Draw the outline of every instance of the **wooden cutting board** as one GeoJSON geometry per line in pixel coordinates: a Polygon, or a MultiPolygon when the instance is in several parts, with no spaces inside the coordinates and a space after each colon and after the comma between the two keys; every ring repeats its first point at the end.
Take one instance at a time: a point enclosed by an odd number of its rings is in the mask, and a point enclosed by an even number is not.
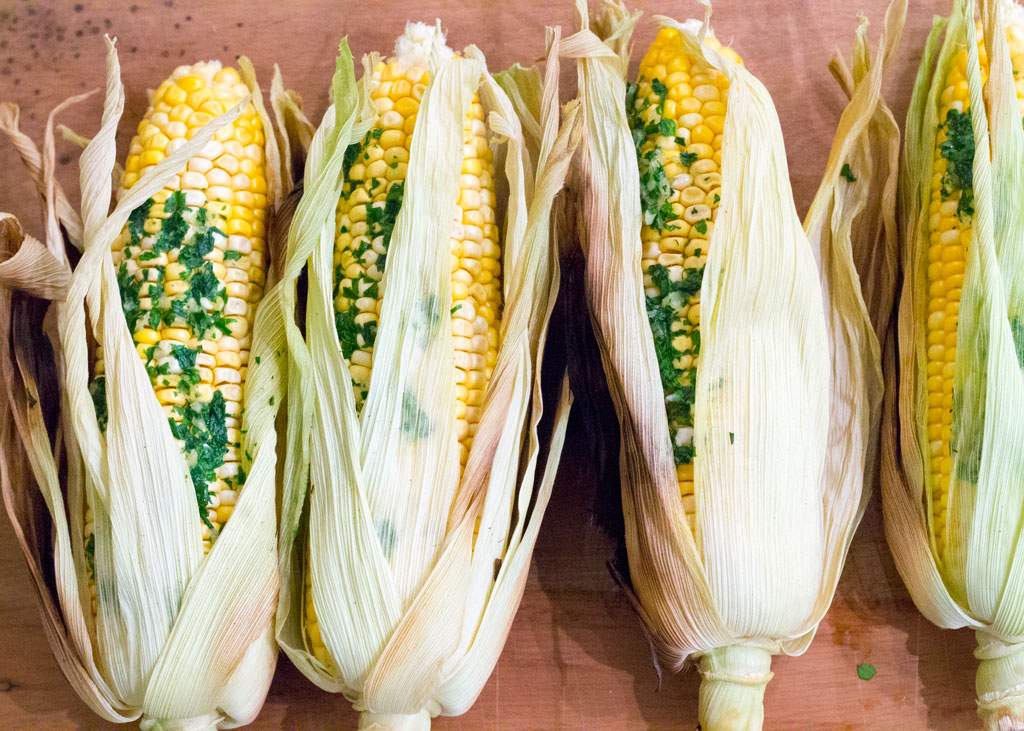
{"type": "MultiPolygon", "coordinates": [[[[544,51],[544,25],[561,25],[566,35],[574,28],[570,1],[425,0],[421,3],[308,0],[291,3],[164,0],[160,2],[0,2],[0,98],[21,105],[23,130],[39,141],[48,112],[65,97],[103,86],[103,33],[117,36],[128,99],[119,141],[123,151],[146,104],[145,89],[157,86],[178,63],[250,55],[265,85],[278,62],[288,85],[300,92],[313,120],[323,113],[338,40],[346,33],[355,54],[390,50],[406,19],[444,22],[453,48],[475,43],[486,53],[491,69],[535,61],[544,51]]],[[[603,459],[614,464],[615,453],[599,452],[578,413],[573,422],[554,496],[541,533],[523,602],[500,662],[474,708],[463,717],[435,720],[437,729],[695,729],[698,677],[692,669],[658,679],[641,625],[605,568],[614,546],[594,525],[595,465],[603,459]]],[[[776,658],[765,699],[766,729],[975,729],[973,636],[968,631],[939,631],[919,615],[902,585],[886,547],[876,495],[854,542],[833,604],[808,652],[800,658],[776,658]],[[857,664],[873,664],[878,674],[868,682],[857,678],[857,664]]],[[[822,173],[844,99],[825,67],[835,48],[848,54],[859,8],[871,19],[874,40],[885,10],[885,0],[861,0],[859,6],[836,0],[723,0],[715,4],[714,25],[720,38],[731,43],[773,94],[786,138],[795,196],[801,214],[806,211],[822,173]]],[[[0,729],[92,729],[109,727],[86,708],[63,678],[46,644],[24,565],[7,521],[0,524],[0,729]]],[[[267,703],[254,729],[354,728],[356,718],[345,699],[316,689],[282,657],[267,703]]],[[[919,54],[934,13],[949,13],[948,1],[912,0],[904,41],[888,77],[886,96],[898,119],[904,117],[919,54]]],[[[0,140],[0,209],[16,214],[33,234],[42,234],[35,192],[10,144],[0,140]]],[[[702,13],[696,2],[637,2],[645,13],[636,36],[636,60],[653,37],[655,12],[679,17],[702,13]]],[[[98,95],[64,113],[60,120],[82,134],[93,134],[98,126],[100,103],[98,95]]],[[[77,201],[77,149],[61,142],[57,177],[77,201]]],[[[575,68],[563,64],[563,99],[575,94],[575,68]]]]}

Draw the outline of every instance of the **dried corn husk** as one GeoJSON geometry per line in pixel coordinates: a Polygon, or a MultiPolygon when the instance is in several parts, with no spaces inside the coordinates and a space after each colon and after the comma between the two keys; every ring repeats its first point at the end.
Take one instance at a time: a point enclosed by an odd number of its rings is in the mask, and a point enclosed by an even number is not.
{"type": "MultiPolygon", "coordinates": [[[[562,128],[558,128],[558,31],[550,31],[548,65],[543,83],[525,71],[505,81],[520,90],[518,108],[532,113],[528,126],[487,70],[481,53],[471,46],[460,60],[446,59],[434,48],[430,81],[422,98],[401,208],[388,251],[385,297],[375,344],[372,382],[362,416],[357,415],[349,371],[338,344],[332,304],[335,209],[341,190],[344,152],[371,127],[375,112],[354,80],[351,56],[343,43],[334,82],[334,100],[312,140],[305,176],[305,190],[290,233],[285,279],[292,287],[303,266],[310,267],[305,336],[288,320],[289,393],[288,476],[282,507],[280,556],[282,581],[277,628],[280,645],[304,674],[326,690],[344,693],[362,713],[360,728],[395,729],[429,728],[431,716],[463,714],[479,694],[497,660],[523,592],[529,562],[557,468],[571,399],[564,380],[548,446],[537,435],[541,415],[540,370],[548,321],[558,287],[557,262],[549,244],[551,202],[562,184],[579,135],[575,105],[567,107],[562,128]],[[450,301],[449,211],[455,204],[462,150],[463,120],[473,94],[478,92],[504,151],[498,156],[507,192],[503,246],[504,296],[502,343],[464,478],[459,482],[454,415],[454,369],[448,317],[437,316],[437,303],[450,301]],[[303,570],[308,557],[316,616],[332,662],[322,665],[307,647],[303,625],[303,570]],[[524,125],[539,132],[534,160],[524,142],[524,125]],[[394,541],[387,559],[381,536],[394,541]],[[386,520],[391,529],[380,533],[376,527],[386,520]],[[409,413],[419,414],[410,429],[409,413]]],[[[373,55],[363,61],[367,71],[377,61],[373,55]]]]}
{"type": "MultiPolygon", "coordinates": [[[[54,116],[78,96],[57,108],[48,121],[43,154],[17,128],[17,107],[0,108],[0,128],[17,145],[43,197],[46,229],[45,245],[24,234],[14,219],[0,214],[0,236],[7,261],[0,256],[0,364],[5,390],[0,406],[0,445],[5,453],[0,470],[5,505],[27,560],[42,608],[45,629],[62,671],[85,702],[108,721],[125,722],[142,717],[142,728],[210,728],[238,726],[253,720],[262,705],[277,661],[272,620],[278,585],[275,537],[276,414],[284,392],[283,328],[269,314],[279,308],[280,286],[267,295],[256,316],[243,425],[248,476],[231,520],[205,558],[191,478],[126,327],[109,249],[133,209],[152,195],[251,100],[269,133],[272,129],[248,60],[240,59],[242,76],[254,94],[208,125],[146,175],[110,210],[116,132],[125,100],[115,43],[107,38],[107,71],[102,126],[81,153],[81,218],[54,180],[54,116]],[[101,343],[107,355],[108,429],[101,433],[88,389],[90,341],[101,343]],[[97,614],[91,613],[81,515],[88,492],[94,515],[97,614]],[[73,270],[66,255],[61,227],[83,256],[73,270]],[[46,583],[48,561],[53,561],[56,597],[46,583]],[[36,531],[47,524],[53,539],[36,531]]],[[[275,136],[267,134],[268,177],[277,203],[285,192],[275,136]]]]}
{"type": "Polygon", "coordinates": [[[854,266],[852,242],[870,239],[859,227],[880,231],[867,204],[892,168],[894,138],[880,99],[882,69],[898,41],[907,3],[895,2],[886,18],[878,60],[870,65],[861,21],[852,73],[844,74],[852,99],[842,117],[823,182],[803,227],[795,211],[779,122],[767,91],[748,71],[701,44],[709,22],[657,20],[680,30],[685,48],[730,78],[730,91],[724,132],[722,197],[702,283],[701,365],[698,370],[695,423],[697,510],[695,533],[685,518],[676,476],[657,362],[645,308],[641,263],[639,174],[623,101],[634,16],[617,2],[606,2],[593,32],[584,1],[576,3],[583,30],[563,42],[563,54],[579,59],[579,83],[585,119],[580,172],[584,184],[582,224],[590,308],[622,433],[622,494],[631,577],[644,619],[666,664],[677,670],[688,656],[700,660],[700,720],[707,729],[760,729],[763,719],[762,699],[773,653],[804,653],[831,600],[849,544],[869,494],[864,477],[872,459],[881,392],[879,348],[854,266]],[[855,171],[856,183],[839,176],[845,162],[855,171]]]}
{"type": "Polygon", "coordinates": [[[905,158],[900,187],[903,285],[898,308],[898,335],[890,342],[886,360],[887,396],[885,412],[882,482],[887,537],[898,568],[918,608],[932,622],[946,628],[970,627],[977,631],[977,709],[987,729],[1024,729],[1024,550],[1019,528],[1024,502],[1024,329],[1021,325],[1024,300],[1024,222],[1021,205],[1024,189],[1019,173],[1024,155],[1024,138],[1005,28],[1024,19],[1022,8],[1007,2],[981,2],[980,19],[990,66],[988,81],[982,86],[974,2],[957,1],[950,19],[936,18],[923,55],[908,116],[905,158]],[[974,214],[958,324],[952,450],[954,459],[947,519],[952,547],[948,562],[938,561],[926,508],[927,441],[922,308],[926,306],[927,218],[938,117],[938,97],[949,58],[965,47],[975,150],[991,150],[991,155],[974,154],[974,214]]]}

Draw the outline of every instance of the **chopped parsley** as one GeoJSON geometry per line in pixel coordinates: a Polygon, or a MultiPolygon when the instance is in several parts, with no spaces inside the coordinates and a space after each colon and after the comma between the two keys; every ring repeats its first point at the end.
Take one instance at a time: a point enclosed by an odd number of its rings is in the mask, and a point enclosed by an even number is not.
{"type": "Polygon", "coordinates": [[[84,550],[87,568],[90,578],[95,580],[95,533],[90,533],[85,543],[84,550]]]}
{"type": "MultiPolygon", "coordinates": [[[[341,266],[334,268],[334,298],[341,294],[349,304],[335,314],[335,325],[340,347],[345,358],[349,360],[357,349],[374,347],[377,331],[376,321],[357,323],[355,302],[360,298],[379,298],[379,279],[386,267],[387,253],[404,196],[404,182],[395,182],[390,185],[382,202],[366,204],[366,234],[357,239],[351,249],[352,256],[366,269],[353,277],[350,284],[346,283],[347,278],[341,266]],[[379,238],[382,251],[376,251],[376,258],[371,261],[367,255],[374,251],[373,242],[379,238]],[[372,265],[377,272],[376,278],[369,273],[372,265]]],[[[344,162],[346,173],[343,195],[350,196],[356,183],[350,179],[348,170],[362,152],[364,158],[368,159],[366,151],[372,141],[379,139],[383,133],[383,128],[377,128],[367,133],[362,142],[349,147],[344,162]]],[[[388,184],[386,180],[373,178],[367,183],[371,195],[382,185],[388,184]]],[[[392,168],[397,167],[397,163],[393,163],[392,168]]]]}
{"type": "Polygon", "coordinates": [[[208,484],[216,479],[216,469],[223,465],[228,446],[226,423],[226,404],[223,394],[215,390],[212,399],[206,403],[195,401],[180,410],[180,424],[173,417],[168,420],[172,434],[183,443],[186,460],[196,494],[201,519],[208,527],[213,528],[206,514],[210,496],[208,484]]]}
{"type": "Polygon", "coordinates": [[[974,137],[970,110],[964,113],[954,108],[947,113],[945,122],[947,137],[940,145],[940,156],[948,162],[947,171],[942,180],[941,196],[943,200],[950,198],[957,190],[961,191],[956,213],[962,218],[973,215],[973,163],[975,151],[974,137]]]}
{"type": "Polygon", "coordinates": [[[653,93],[659,97],[657,108],[657,113],[659,117],[663,117],[667,98],[668,90],[665,84],[656,78],[651,81],[651,86],[653,93]]]}
{"type": "Polygon", "coordinates": [[[377,323],[373,321],[358,324],[354,321],[357,313],[354,307],[347,310],[337,312],[335,316],[336,329],[343,354],[346,360],[350,360],[354,352],[361,347],[372,347],[377,333],[377,323]],[[361,338],[363,345],[359,344],[361,338]]]}
{"type": "MultiPolygon", "coordinates": [[[[672,281],[668,269],[660,264],[653,264],[648,272],[659,291],[659,296],[646,298],[647,312],[653,338],[665,400],[670,434],[675,435],[679,429],[693,427],[693,408],[695,397],[696,367],[692,365],[684,371],[676,366],[676,361],[683,355],[698,356],[700,349],[700,339],[698,329],[686,334],[691,340],[691,348],[685,353],[678,351],[674,341],[682,333],[673,331],[672,326],[679,318],[679,312],[700,289],[704,268],[690,268],[681,282],[672,281]]],[[[674,459],[678,465],[693,462],[693,445],[678,445],[673,438],[674,459]]]]}
{"type": "Polygon", "coordinates": [[[707,232],[707,221],[703,219],[698,221],[694,225],[694,227],[700,235],[705,235],[707,232]]]}
{"type": "Polygon", "coordinates": [[[852,183],[857,181],[857,179],[852,172],[849,163],[844,163],[842,167],[840,172],[840,176],[848,182],[852,183]]]}
{"type": "MultiPolygon", "coordinates": [[[[231,320],[222,314],[228,299],[226,289],[216,275],[213,262],[206,258],[215,251],[216,235],[225,235],[213,225],[206,208],[189,208],[183,191],[171,193],[163,205],[165,218],[160,220],[152,250],[143,252],[137,258],[139,262],[153,261],[168,253],[181,265],[179,275],[187,287],[179,294],[164,294],[166,266],[144,266],[133,275],[123,262],[116,273],[126,324],[134,337],[142,328],[158,329],[161,325],[187,327],[197,340],[215,339],[229,332],[231,320]],[[143,309],[140,297],[148,299],[148,309],[143,309]]],[[[195,492],[200,516],[208,528],[213,526],[206,516],[210,498],[209,484],[214,481],[228,451],[226,401],[221,391],[215,391],[211,400],[204,402],[198,399],[195,390],[200,381],[198,362],[201,348],[191,348],[181,343],[171,343],[169,352],[154,345],[145,350],[145,366],[154,387],[172,388],[185,397],[185,405],[174,407],[169,423],[172,434],[181,444],[195,492]]],[[[131,245],[139,245],[154,202],[151,198],[131,213],[127,226],[131,245]]],[[[104,376],[98,376],[89,387],[101,430],[106,430],[108,419],[104,376]]],[[[242,257],[237,251],[225,252],[224,259],[230,261],[242,257]]]]}
{"type": "Polygon", "coordinates": [[[663,118],[668,89],[659,79],[654,79],[651,84],[652,93],[657,96],[656,109],[656,118],[649,122],[645,122],[642,107],[649,106],[650,98],[646,104],[638,105],[636,97],[638,89],[636,85],[627,86],[626,109],[638,162],[641,202],[645,224],[662,231],[676,228],[671,222],[675,217],[672,205],[669,201],[672,189],[659,156],[659,148],[655,147],[645,152],[641,151],[644,144],[651,136],[676,136],[676,124],[674,120],[663,118]]]}
{"type": "Polygon", "coordinates": [[[117,280],[124,314],[129,331],[134,333],[139,319],[142,313],[139,298],[142,283],[129,273],[126,262],[122,262],[117,273],[117,280]]]}
{"type": "Polygon", "coordinates": [[[155,253],[169,252],[181,246],[189,229],[189,225],[183,216],[186,209],[184,191],[176,191],[169,196],[164,204],[164,211],[167,216],[163,221],[153,249],[155,253]]]}
{"type": "Polygon", "coordinates": [[[685,151],[680,153],[680,164],[685,167],[691,166],[696,162],[698,158],[698,154],[694,152],[689,152],[685,151]]]}
{"type": "Polygon", "coordinates": [[[144,224],[153,204],[153,199],[147,199],[144,203],[137,208],[133,210],[129,216],[127,225],[129,236],[131,246],[139,246],[144,233],[144,224]]]}
{"type": "Polygon", "coordinates": [[[95,409],[99,427],[102,432],[106,431],[108,420],[108,414],[105,385],[105,376],[100,375],[89,384],[89,390],[95,409]]]}
{"type": "Polygon", "coordinates": [[[858,678],[865,681],[869,681],[875,677],[877,671],[873,665],[869,664],[857,664],[857,672],[858,678]]]}

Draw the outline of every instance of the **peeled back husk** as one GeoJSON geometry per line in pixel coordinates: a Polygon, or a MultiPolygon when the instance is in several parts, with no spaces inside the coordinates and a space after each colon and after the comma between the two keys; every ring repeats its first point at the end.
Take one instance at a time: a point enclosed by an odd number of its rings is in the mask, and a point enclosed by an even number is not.
{"type": "Polygon", "coordinates": [[[866,502],[881,393],[879,347],[854,266],[853,242],[869,239],[862,225],[882,233],[866,210],[873,184],[883,184],[896,142],[880,98],[882,72],[902,30],[906,2],[895,2],[886,18],[879,58],[870,65],[863,26],[858,33],[854,72],[844,74],[852,98],[840,122],[824,179],[803,227],[795,213],[780,125],[766,89],[751,73],[702,44],[708,23],[658,20],[680,32],[685,49],[730,79],[722,151],[722,197],[701,285],[701,360],[697,375],[695,417],[696,532],[686,520],[678,486],[654,344],[646,314],[641,262],[639,173],[623,101],[634,17],[618,2],[606,2],[593,32],[583,0],[576,4],[583,29],[563,43],[563,54],[577,59],[585,122],[579,172],[584,183],[582,220],[589,304],[622,433],[622,495],[631,578],[643,617],[663,661],[675,671],[692,656],[703,674],[699,711],[702,728],[760,729],[772,654],[804,653],[832,598],[849,544],[866,502]],[[853,170],[854,182],[840,175],[845,163],[853,170]]]}

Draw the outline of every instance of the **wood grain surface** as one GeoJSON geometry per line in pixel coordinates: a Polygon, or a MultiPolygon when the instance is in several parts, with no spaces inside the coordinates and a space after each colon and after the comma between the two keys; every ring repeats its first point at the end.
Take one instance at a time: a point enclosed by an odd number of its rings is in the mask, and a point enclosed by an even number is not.
{"type": "MultiPolygon", "coordinates": [[[[337,41],[347,33],[354,53],[390,50],[406,19],[444,22],[454,48],[473,42],[486,53],[491,69],[535,61],[544,51],[544,25],[561,25],[566,34],[572,30],[572,2],[445,0],[355,2],[351,0],[152,2],[0,2],[0,98],[21,104],[23,129],[38,140],[48,113],[61,99],[103,85],[103,33],[117,36],[128,99],[119,139],[123,151],[146,104],[145,89],[157,86],[176,65],[201,59],[250,55],[266,85],[275,62],[281,66],[287,85],[299,91],[313,119],[323,114],[337,41]]],[[[605,568],[614,546],[594,525],[598,464],[615,464],[615,454],[594,444],[590,427],[577,412],[520,611],[498,666],[475,707],[463,717],[436,720],[437,729],[695,729],[698,677],[692,669],[658,679],[641,625],[605,568]]],[[[798,658],[776,658],[765,700],[767,729],[975,729],[973,635],[939,630],[920,617],[901,583],[885,544],[876,494],[854,542],[835,600],[807,654],[798,658]],[[868,682],[857,678],[857,664],[873,664],[878,674],[868,682]]],[[[885,0],[719,0],[713,20],[719,37],[731,43],[772,93],[783,124],[797,207],[805,213],[822,172],[844,100],[825,67],[835,48],[848,53],[859,10],[872,19],[874,40],[884,12],[885,0]]],[[[96,729],[109,727],[91,713],[66,683],[47,647],[21,555],[6,520],[0,525],[0,729],[96,729]]],[[[356,720],[345,699],[315,689],[282,656],[266,706],[253,728],[276,729],[353,728],[356,720]]],[[[887,100],[903,120],[919,53],[934,13],[949,12],[948,0],[912,0],[907,26],[886,87],[887,100]]],[[[16,214],[33,234],[41,235],[37,199],[13,148],[0,140],[0,209],[16,214]]],[[[653,37],[655,12],[681,17],[702,12],[696,2],[637,2],[645,14],[637,32],[635,60],[653,37]]],[[[99,95],[67,111],[60,120],[85,135],[99,127],[99,95]]],[[[77,150],[64,142],[59,147],[59,179],[77,201],[77,150]]],[[[575,94],[575,68],[563,66],[563,99],[575,94]]]]}

